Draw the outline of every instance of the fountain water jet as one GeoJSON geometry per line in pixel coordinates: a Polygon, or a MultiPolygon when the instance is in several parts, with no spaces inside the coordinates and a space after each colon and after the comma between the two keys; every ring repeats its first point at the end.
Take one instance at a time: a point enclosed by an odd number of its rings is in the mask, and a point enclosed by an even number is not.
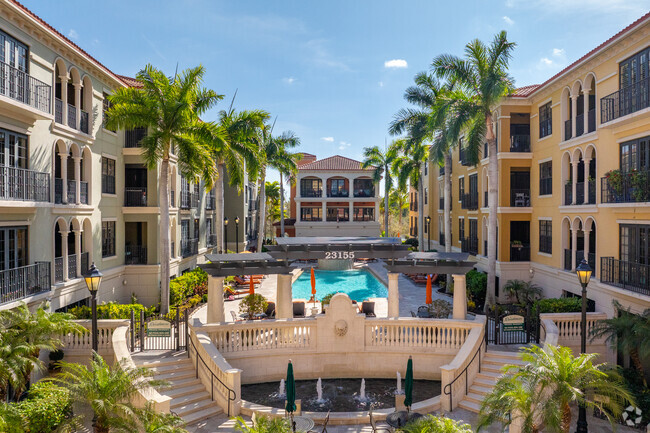
{"type": "Polygon", "coordinates": [[[319,402],[323,402],[322,393],[323,392],[322,387],[322,382],[320,377],[319,377],[316,385],[317,397],[317,401],[319,402]]]}
{"type": "Polygon", "coordinates": [[[401,381],[401,375],[399,371],[396,373],[397,377],[397,385],[396,394],[402,394],[401,381]]]}
{"type": "Polygon", "coordinates": [[[285,380],[283,379],[281,379],[279,387],[279,391],[278,396],[285,396],[285,380]]]}
{"type": "Polygon", "coordinates": [[[366,400],[365,389],[365,379],[362,378],[360,390],[359,398],[361,401],[365,401],[366,400]]]}

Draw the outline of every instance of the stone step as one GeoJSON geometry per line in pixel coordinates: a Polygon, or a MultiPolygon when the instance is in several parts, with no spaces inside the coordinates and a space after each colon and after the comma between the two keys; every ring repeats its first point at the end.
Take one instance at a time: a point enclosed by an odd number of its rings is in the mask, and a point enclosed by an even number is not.
{"type": "Polygon", "coordinates": [[[501,351],[497,350],[487,350],[489,351],[485,352],[486,358],[489,357],[507,358],[510,359],[521,359],[521,356],[520,352],[501,351]]]}
{"type": "Polygon", "coordinates": [[[489,364],[493,364],[502,366],[505,365],[518,365],[522,366],[526,364],[523,360],[516,358],[511,358],[489,357],[485,357],[482,361],[482,363],[489,364]]]}
{"type": "Polygon", "coordinates": [[[474,402],[480,405],[483,400],[484,396],[480,394],[476,394],[471,392],[465,396],[464,400],[468,400],[469,401],[474,402]]]}
{"type": "Polygon", "coordinates": [[[191,378],[195,378],[196,374],[192,369],[180,369],[182,370],[177,370],[167,373],[154,375],[155,380],[164,380],[170,382],[175,381],[181,379],[191,378]]]}
{"type": "Polygon", "coordinates": [[[223,411],[218,406],[214,406],[200,411],[194,412],[188,415],[182,417],[184,422],[186,426],[189,426],[197,423],[211,417],[223,414],[223,411]]]}
{"type": "Polygon", "coordinates": [[[486,386],[482,383],[478,384],[475,380],[474,382],[475,383],[471,385],[469,389],[471,393],[472,392],[476,394],[485,395],[491,393],[494,387],[492,386],[486,386]]]}
{"type": "Polygon", "coordinates": [[[187,415],[210,408],[218,408],[217,404],[208,398],[202,400],[186,404],[175,408],[174,411],[176,413],[180,416],[185,419],[186,415],[187,415]]]}
{"type": "Polygon", "coordinates": [[[193,363],[189,360],[184,361],[177,361],[171,364],[167,364],[147,367],[156,374],[161,374],[177,370],[182,370],[193,369],[194,367],[193,363]]]}
{"type": "Polygon", "coordinates": [[[473,383],[479,386],[491,389],[493,388],[496,382],[496,380],[492,378],[480,377],[478,374],[475,378],[473,383]]]}
{"type": "Polygon", "coordinates": [[[459,402],[459,407],[470,411],[475,413],[479,413],[480,409],[480,404],[477,403],[472,401],[466,400],[461,400],[463,401],[459,402]]]}
{"type": "Polygon", "coordinates": [[[482,364],[481,368],[481,372],[491,372],[498,373],[500,376],[503,372],[502,371],[503,365],[487,364],[482,364]]]}
{"type": "Polygon", "coordinates": [[[176,408],[183,407],[196,402],[203,400],[210,400],[210,395],[204,390],[199,390],[194,393],[172,398],[170,404],[170,408],[176,412],[176,408]]]}
{"type": "Polygon", "coordinates": [[[198,378],[185,383],[184,385],[177,385],[170,388],[162,390],[162,393],[167,396],[172,397],[173,399],[181,397],[190,394],[204,392],[205,388],[198,378]]]}
{"type": "Polygon", "coordinates": [[[170,365],[175,365],[179,363],[179,362],[190,361],[186,356],[175,358],[167,357],[161,358],[151,361],[150,360],[144,361],[139,360],[137,357],[133,357],[134,362],[139,366],[144,367],[151,368],[170,365]]]}
{"type": "Polygon", "coordinates": [[[179,388],[183,388],[192,385],[201,383],[199,379],[197,379],[195,373],[191,377],[187,377],[178,379],[171,380],[167,380],[167,383],[171,386],[162,390],[167,394],[172,391],[179,388]]]}

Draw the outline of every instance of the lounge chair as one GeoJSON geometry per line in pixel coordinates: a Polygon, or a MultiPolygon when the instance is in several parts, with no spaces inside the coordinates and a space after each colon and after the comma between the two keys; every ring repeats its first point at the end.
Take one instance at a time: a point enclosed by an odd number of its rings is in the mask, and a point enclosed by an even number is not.
{"type": "MultiPolygon", "coordinates": [[[[235,283],[239,286],[249,286],[250,284],[250,280],[245,280],[238,276],[236,276],[234,277],[235,283]]],[[[261,282],[257,280],[253,280],[255,286],[259,285],[260,283],[261,282]]]]}
{"type": "Polygon", "coordinates": [[[225,299],[229,299],[231,295],[235,300],[238,296],[244,295],[247,295],[249,292],[249,290],[236,290],[230,287],[225,287],[224,290],[224,297],[225,299]]]}
{"type": "Polygon", "coordinates": [[[294,318],[299,317],[305,317],[305,302],[299,301],[301,302],[293,302],[293,316],[294,318]]]}
{"type": "Polygon", "coordinates": [[[369,411],[369,417],[372,430],[373,433],[377,433],[384,432],[392,433],[392,429],[388,426],[377,426],[376,422],[373,416],[373,411],[372,406],[369,411]]]}
{"type": "Polygon", "coordinates": [[[270,318],[275,318],[275,303],[273,302],[268,302],[266,311],[265,312],[267,318],[272,319],[270,318]]]}
{"type": "Polygon", "coordinates": [[[376,302],[370,301],[363,301],[361,307],[361,312],[364,314],[368,317],[376,317],[376,315],[374,311],[375,303],[376,302]]]}

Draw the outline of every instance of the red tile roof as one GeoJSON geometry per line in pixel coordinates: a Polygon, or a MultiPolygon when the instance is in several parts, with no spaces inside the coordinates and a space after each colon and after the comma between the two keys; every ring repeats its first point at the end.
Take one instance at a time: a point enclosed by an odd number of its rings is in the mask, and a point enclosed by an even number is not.
{"type": "Polygon", "coordinates": [[[57,36],[77,50],[82,54],[89,59],[108,74],[123,84],[125,84],[121,78],[84,50],[38,16],[16,0],[8,0],[13,4],[46,28],[53,32],[57,36]]]}
{"type": "Polygon", "coordinates": [[[529,95],[542,88],[578,65],[608,45],[641,25],[646,21],[650,19],[650,11],[617,33],[584,55],[538,86],[534,90],[529,93],[529,95]]]}
{"type": "Polygon", "coordinates": [[[525,86],[518,88],[510,95],[508,96],[513,97],[526,97],[528,96],[536,90],[540,85],[538,84],[534,84],[536,85],[531,85],[525,86]]]}
{"type": "Polygon", "coordinates": [[[132,87],[141,88],[143,87],[141,83],[134,78],[121,75],[117,75],[127,86],[132,87]]]}
{"type": "MultiPolygon", "coordinates": [[[[335,171],[353,171],[364,170],[361,167],[361,162],[338,155],[337,155],[320,160],[314,161],[299,167],[299,170],[312,170],[335,171]]],[[[370,167],[365,170],[372,171],[375,167],[370,167]]]]}

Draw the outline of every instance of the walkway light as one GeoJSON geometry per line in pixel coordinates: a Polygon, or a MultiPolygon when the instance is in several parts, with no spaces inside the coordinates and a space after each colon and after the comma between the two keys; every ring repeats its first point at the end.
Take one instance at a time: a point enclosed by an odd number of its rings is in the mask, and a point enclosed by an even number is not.
{"type": "Polygon", "coordinates": [[[224,242],[223,249],[222,253],[226,253],[228,252],[227,243],[227,230],[228,222],[229,222],[227,217],[224,217],[224,242]]]}
{"type": "Polygon", "coordinates": [[[583,259],[576,269],[576,273],[578,277],[580,284],[584,289],[589,284],[591,276],[593,271],[585,259],[583,259]]]}
{"type": "Polygon", "coordinates": [[[84,275],[84,279],[91,296],[92,322],[92,349],[96,354],[98,350],[98,341],[97,334],[98,336],[97,315],[97,306],[96,297],[103,275],[96,267],[93,261],[88,272],[84,275]]]}
{"type": "MultiPolygon", "coordinates": [[[[586,346],[587,320],[586,316],[587,304],[587,286],[590,280],[592,273],[592,269],[584,258],[575,270],[582,288],[582,301],[581,324],[581,353],[586,353],[586,346]]],[[[588,433],[588,426],[586,416],[586,407],[580,403],[577,424],[576,433],[588,433]]]]}
{"type": "Polygon", "coordinates": [[[237,215],[235,219],[236,229],[236,253],[240,252],[239,251],[238,249],[239,245],[239,240],[238,231],[239,221],[240,221],[238,216],[237,215]]]}

